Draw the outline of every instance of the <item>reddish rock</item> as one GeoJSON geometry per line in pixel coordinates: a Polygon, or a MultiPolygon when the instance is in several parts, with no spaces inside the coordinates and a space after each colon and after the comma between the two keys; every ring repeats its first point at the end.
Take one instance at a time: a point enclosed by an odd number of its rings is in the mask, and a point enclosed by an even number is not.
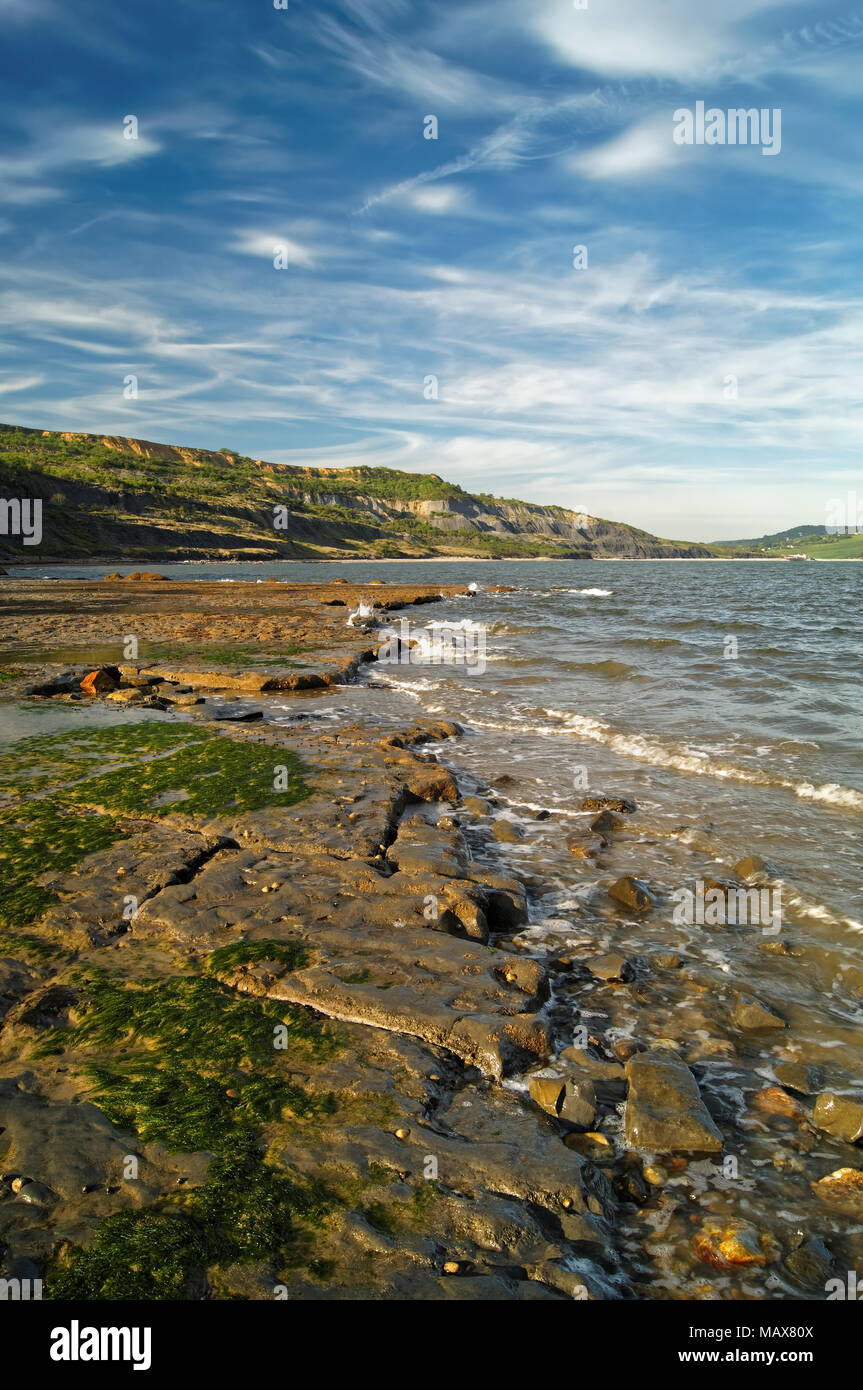
{"type": "Polygon", "coordinates": [[[803,1117],[804,1111],[801,1104],[780,1087],[776,1086],[768,1086],[757,1092],[752,1101],[753,1108],[766,1114],[779,1115],[794,1119],[799,1119],[803,1117]]]}
{"type": "Polygon", "coordinates": [[[115,690],[119,684],[121,678],[119,670],[115,667],[101,667],[85,675],[81,682],[81,689],[83,693],[90,695],[101,695],[115,690]]]}
{"type": "Polygon", "coordinates": [[[720,1220],[712,1217],[706,1221],[693,1238],[693,1246],[695,1253],[700,1260],[720,1270],[727,1270],[742,1267],[764,1267],[780,1258],[781,1252],[779,1245],[769,1234],[759,1231],[749,1223],[737,1219],[720,1220]]]}

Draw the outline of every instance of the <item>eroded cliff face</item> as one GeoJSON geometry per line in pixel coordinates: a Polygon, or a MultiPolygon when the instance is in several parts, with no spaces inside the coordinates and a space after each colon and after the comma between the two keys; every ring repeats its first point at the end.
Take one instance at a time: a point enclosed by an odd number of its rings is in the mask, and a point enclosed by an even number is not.
{"type": "Polygon", "coordinates": [[[708,547],[665,541],[634,527],[563,508],[472,495],[434,475],[412,475],[384,469],[325,469],[252,460],[229,450],[211,451],[132,438],[0,426],[0,491],[3,495],[45,498],[45,534],[39,557],[20,552],[20,545],[0,539],[0,558],[31,560],[48,558],[169,559],[241,558],[258,559],[397,555],[544,556],[563,558],[697,558],[711,555],[708,547]],[[287,511],[287,524],[276,528],[273,518],[277,506],[287,511]]]}
{"type": "Polygon", "coordinates": [[[325,496],[302,493],[304,503],[348,507],[361,517],[367,516],[386,519],[403,513],[418,518],[444,533],[471,531],[503,538],[546,539],[563,543],[570,554],[577,550],[597,557],[642,558],[660,557],[701,558],[712,554],[707,546],[665,541],[629,525],[609,521],[559,507],[544,507],[534,504],[497,501],[491,502],[468,495],[437,499],[382,499],[347,495],[334,491],[325,496]]]}

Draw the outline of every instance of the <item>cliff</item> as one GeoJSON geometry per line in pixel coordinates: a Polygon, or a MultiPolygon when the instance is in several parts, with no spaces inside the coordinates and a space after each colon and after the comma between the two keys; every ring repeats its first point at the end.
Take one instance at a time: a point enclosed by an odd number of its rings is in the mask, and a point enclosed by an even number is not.
{"type": "Polygon", "coordinates": [[[430,556],[592,558],[702,557],[711,554],[709,547],[664,540],[631,526],[556,507],[471,494],[433,474],[412,474],[380,468],[321,469],[256,461],[230,450],[210,451],[123,437],[45,431],[0,424],[0,497],[42,500],[42,539],[38,546],[24,546],[20,536],[0,533],[0,559],[43,562],[47,559],[137,560],[426,557],[430,556]]]}

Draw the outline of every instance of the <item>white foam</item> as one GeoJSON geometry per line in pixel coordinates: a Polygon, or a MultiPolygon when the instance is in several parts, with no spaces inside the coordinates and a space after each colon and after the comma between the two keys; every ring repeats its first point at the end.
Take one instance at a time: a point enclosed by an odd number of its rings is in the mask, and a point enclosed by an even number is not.
{"type": "Polygon", "coordinates": [[[367,619],[373,616],[373,606],[361,601],[356,609],[351,612],[347,622],[347,627],[353,627],[354,623],[354,619],[367,619]]]}

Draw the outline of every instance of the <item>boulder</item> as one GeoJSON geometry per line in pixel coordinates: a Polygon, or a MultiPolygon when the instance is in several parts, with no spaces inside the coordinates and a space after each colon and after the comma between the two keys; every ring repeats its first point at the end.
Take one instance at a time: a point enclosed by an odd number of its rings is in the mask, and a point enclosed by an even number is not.
{"type": "Polygon", "coordinates": [[[567,1080],[562,1093],[558,1100],[557,1113],[562,1120],[578,1129],[588,1131],[592,1130],[596,1120],[596,1096],[593,1083],[588,1077],[574,1080],[567,1080]]]}
{"type": "Polygon", "coordinates": [[[80,688],[82,692],[88,695],[102,695],[114,691],[120,683],[121,676],[118,668],[113,666],[104,666],[90,672],[81,680],[80,688]]]}
{"type": "Polygon", "coordinates": [[[693,1238],[693,1246],[695,1253],[700,1260],[720,1270],[730,1270],[743,1267],[764,1267],[780,1259],[781,1248],[771,1235],[760,1231],[750,1223],[732,1218],[708,1218],[693,1238]]]}
{"type": "Polygon", "coordinates": [[[687,1066],[672,1051],[662,1049],[636,1054],[629,1059],[625,1068],[629,1086],[624,1119],[626,1142],[630,1147],[653,1152],[674,1153],[717,1153],[722,1151],[722,1137],[702,1099],[695,1079],[687,1066]]]}
{"type": "Polygon", "coordinates": [[[606,839],[617,830],[623,827],[625,823],[623,819],[609,810],[604,808],[590,823],[590,832],[606,839]]]}
{"type": "Polygon", "coordinates": [[[630,875],[626,875],[613,884],[608,890],[608,895],[615,901],[632,910],[640,912],[647,911],[654,906],[654,900],[646,883],[630,875]]]}
{"type": "Polygon", "coordinates": [[[550,1115],[557,1116],[557,1105],[563,1093],[565,1083],[561,1077],[552,1077],[537,1076],[529,1078],[529,1093],[532,1100],[550,1115]]]}
{"type": "Polygon", "coordinates": [[[856,1221],[863,1221],[863,1171],[847,1167],[843,1167],[834,1171],[823,1178],[810,1184],[813,1192],[823,1202],[839,1213],[851,1217],[856,1221]]]}
{"type": "Polygon", "coordinates": [[[524,838],[524,833],[520,827],[505,819],[499,819],[494,823],[493,836],[497,841],[507,843],[516,843],[520,841],[524,838]]]}
{"type": "Polygon", "coordinates": [[[818,1070],[799,1062],[787,1061],[781,1061],[774,1064],[773,1071],[777,1081],[784,1087],[804,1095],[810,1095],[817,1091],[820,1083],[818,1070]]]}
{"type": "Polygon", "coordinates": [[[731,1020],[737,1028],[747,1031],[758,1031],[784,1029],[787,1025],[784,1019],[769,1006],[750,993],[741,991],[737,996],[731,1020]]]}
{"type": "Polygon", "coordinates": [[[622,955],[615,953],[608,953],[589,958],[585,963],[591,974],[606,981],[628,981],[634,978],[634,971],[632,965],[622,955]]]}
{"type": "Polygon", "coordinates": [[[803,1105],[779,1086],[769,1086],[763,1088],[754,1095],[752,1102],[753,1109],[757,1110],[764,1114],[777,1115],[797,1120],[802,1119],[804,1115],[803,1105]]]}
{"type": "Polygon", "coordinates": [[[813,1113],[813,1121],[819,1129],[847,1143],[854,1143],[863,1137],[863,1104],[855,1100],[839,1096],[826,1090],[817,1097],[813,1113]]]}

